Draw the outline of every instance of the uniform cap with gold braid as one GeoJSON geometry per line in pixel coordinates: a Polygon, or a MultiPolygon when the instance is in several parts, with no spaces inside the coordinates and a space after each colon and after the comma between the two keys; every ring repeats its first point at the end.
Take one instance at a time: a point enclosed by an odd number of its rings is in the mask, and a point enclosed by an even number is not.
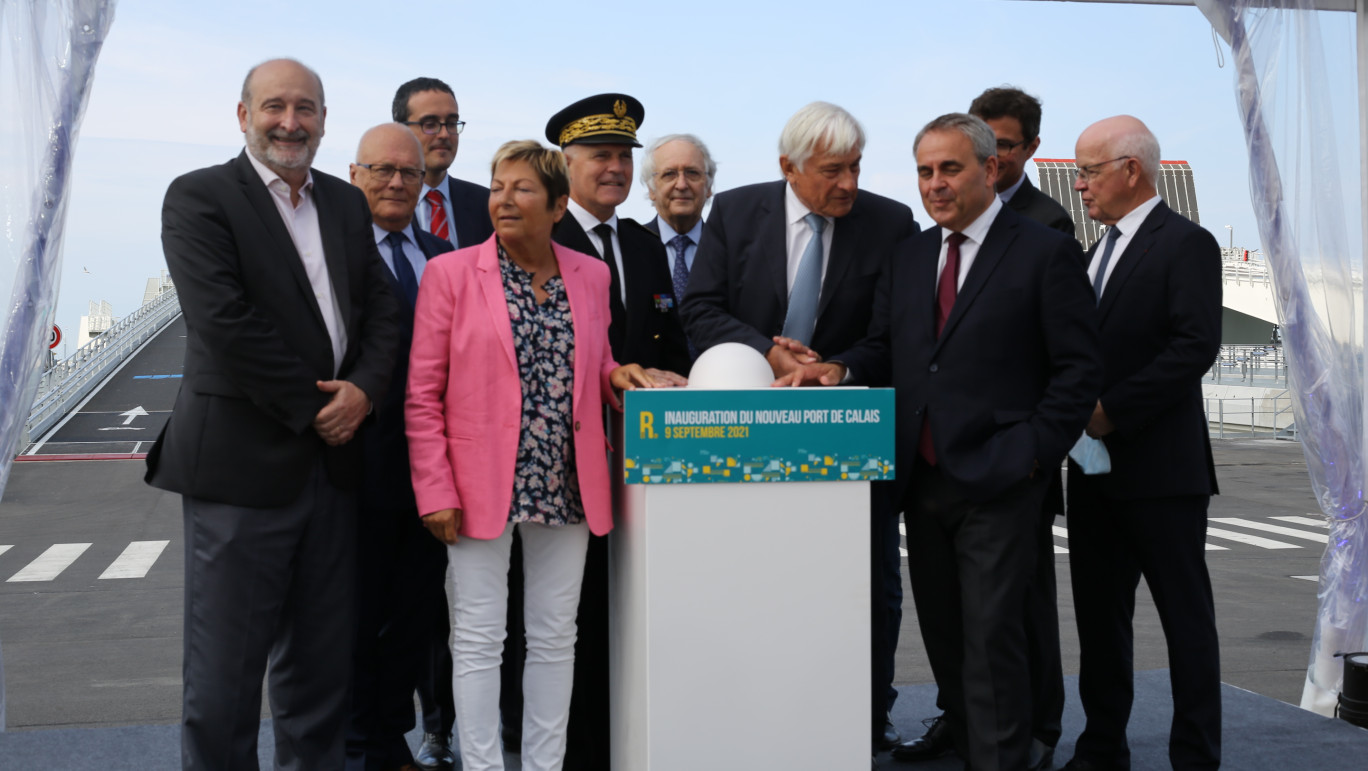
{"type": "Polygon", "coordinates": [[[634,147],[642,147],[636,137],[636,132],[644,119],[644,108],[638,100],[625,94],[609,93],[589,97],[576,102],[560,111],[547,122],[546,137],[552,144],[563,147],[573,143],[588,144],[628,144],[634,147]]]}

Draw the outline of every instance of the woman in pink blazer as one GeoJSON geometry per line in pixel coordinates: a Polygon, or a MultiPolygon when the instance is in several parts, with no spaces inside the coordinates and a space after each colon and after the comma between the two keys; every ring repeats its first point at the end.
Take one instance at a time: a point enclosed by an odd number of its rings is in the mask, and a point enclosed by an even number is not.
{"type": "Polygon", "coordinates": [[[552,243],[551,230],[567,208],[569,184],[562,154],[532,141],[506,143],[494,156],[489,206],[496,233],[486,243],[437,257],[427,264],[417,300],[405,415],[418,508],[430,532],[448,544],[452,579],[454,694],[462,759],[465,769],[502,769],[498,707],[512,527],[518,526],[524,550],[527,654],[524,676],[523,767],[529,771],[561,768],[574,665],[575,621],[589,533],[605,534],[613,527],[602,405],[618,403],[613,390],[654,384],[639,365],[616,365],[609,350],[609,270],[602,261],[552,243]]]}

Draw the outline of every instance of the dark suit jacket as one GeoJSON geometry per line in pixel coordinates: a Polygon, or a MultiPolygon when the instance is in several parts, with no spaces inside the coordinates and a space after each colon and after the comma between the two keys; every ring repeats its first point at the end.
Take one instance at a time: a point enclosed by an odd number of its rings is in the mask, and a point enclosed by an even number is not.
{"type": "Polygon", "coordinates": [[[1023,216],[1072,236],[1076,234],[1075,225],[1071,216],[1064,207],[1048,195],[1042,192],[1033,185],[1028,177],[1024,177],[1022,184],[1006,205],[1023,216]]]}
{"type": "MultiPolygon", "coordinates": [[[[665,250],[659,236],[633,220],[619,217],[618,238],[621,245],[627,301],[625,308],[618,297],[610,297],[614,314],[622,314],[626,325],[623,340],[613,348],[614,359],[621,364],[634,363],[687,375],[691,362],[680,318],[665,250]]],[[[567,213],[554,228],[553,240],[581,253],[602,257],[574,216],[567,213]]]]}
{"type": "MultiPolygon", "coordinates": [[[[187,330],[184,377],[173,414],[147,458],[147,481],[154,486],[209,501],[255,507],[283,506],[297,498],[320,456],[332,484],[343,490],[355,490],[361,464],[361,441],[329,448],[310,426],[330,396],[316,389],[316,381],[334,379],[333,349],[303,265],[272,198],[244,152],[231,162],[182,175],[169,186],[163,206],[162,237],[167,265],[179,293],[187,330]]],[[[374,403],[381,403],[390,380],[398,342],[397,306],[376,248],[367,204],[361,192],[346,182],[314,170],[314,192],[325,259],[349,340],[336,376],[360,387],[374,403]]]]}
{"type": "Polygon", "coordinates": [[[452,245],[459,249],[483,243],[494,233],[488,206],[490,192],[487,187],[448,176],[455,234],[459,243],[452,245]]]}
{"type": "Polygon", "coordinates": [[[891,262],[890,280],[880,286],[869,337],[851,350],[830,357],[846,363],[856,383],[896,387],[898,493],[900,500],[917,450],[923,420],[929,420],[939,468],[969,500],[988,501],[1029,477],[1035,468],[1056,468],[1081,434],[1095,403],[1102,379],[1093,298],[1078,242],[1003,207],[993,222],[965,279],[939,339],[935,332],[935,302],[941,230],[935,227],[901,243],[891,262]]]}
{"type": "Polygon", "coordinates": [[[1145,498],[1216,493],[1217,488],[1206,417],[1203,409],[1200,382],[1216,357],[1220,342],[1222,310],[1221,262],[1218,241],[1207,231],[1161,203],[1147,216],[1119,258],[1097,308],[1105,369],[1100,400],[1116,431],[1104,438],[1113,468],[1107,475],[1084,476],[1071,465],[1069,495],[1072,500],[1077,487],[1086,486],[1114,498],[1145,498]]]}
{"type": "MultiPolygon", "coordinates": [[[[682,309],[688,337],[701,351],[723,342],[742,342],[765,354],[773,344],[771,339],[782,332],[788,304],[785,180],[743,186],[716,195],[695,259],[682,309]]],[[[896,244],[919,230],[907,205],[861,190],[850,213],[835,222],[831,250],[819,300],[818,317],[810,347],[825,356],[847,348],[867,334],[876,287],[896,244]]]]}
{"type": "MultiPolygon", "coordinates": [[[[412,486],[404,418],[404,404],[409,362],[409,351],[412,341],[414,308],[409,302],[392,271],[387,268],[384,272],[393,293],[399,302],[399,346],[391,380],[383,401],[375,404],[374,419],[364,435],[364,465],[360,501],[364,508],[400,513],[417,517],[416,503],[412,486]]],[[[421,230],[415,217],[408,232],[416,237],[419,248],[428,260],[454,250],[453,244],[421,230]]]]}

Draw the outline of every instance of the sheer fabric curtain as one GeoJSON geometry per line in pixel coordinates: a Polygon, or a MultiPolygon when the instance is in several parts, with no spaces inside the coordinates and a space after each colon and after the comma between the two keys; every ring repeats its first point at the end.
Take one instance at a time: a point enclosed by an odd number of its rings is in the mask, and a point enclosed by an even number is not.
{"type": "MultiPolygon", "coordinates": [[[[1330,537],[1320,567],[1319,602],[1302,707],[1331,715],[1341,682],[1342,664],[1336,653],[1368,650],[1368,502],[1364,501],[1363,248],[1358,134],[1337,131],[1356,124],[1358,95],[1342,78],[1343,66],[1332,70],[1327,64],[1326,25],[1349,22],[1347,15],[1313,11],[1311,0],[1198,0],[1199,7],[1232,48],[1238,109],[1248,145],[1251,197],[1270,269],[1288,362],[1296,421],[1316,498],[1330,525],[1330,537]]],[[[1354,55],[1350,48],[1328,52],[1338,63],[1354,55]]]]}
{"type": "MultiPolygon", "coordinates": [[[[0,106],[0,212],[0,325],[0,497],[4,490],[17,442],[30,411],[46,350],[47,330],[52,321],[69,179],[79,126],[90,89],[94,67],[113,16],[114,0],[0,0],[0,106]]],[[[0,731],[5,725],[3,661],[0,657],[0,731]]]]}

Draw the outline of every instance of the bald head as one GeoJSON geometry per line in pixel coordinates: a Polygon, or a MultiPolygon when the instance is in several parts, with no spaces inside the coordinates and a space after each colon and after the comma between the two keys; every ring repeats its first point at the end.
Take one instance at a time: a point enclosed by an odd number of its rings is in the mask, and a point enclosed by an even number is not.
{"type": "Polygon", "coordinates": [[[373,127],[364,133],[358,145],[355,162],[350,166],[350,179],[365,195],[375,224],[388,231],[401,231],[409,225],[419,199],[424,171],[423,150],[419,141],[406,126],[396,123],[387,123],[373,127]]]}
{"type": "Polygon", "coordinates": [[[1114,224],[1136,207],[1154,197],[1159,170],[1160,149],[1157,140],[1141,120],[1123,114],[1102,120],[1088,127],[1078,138],[1075,151],[1076,163],[1080,170],[1073,187],[1080,193],[1091,218],[1109,226],[1114,224]]]}

